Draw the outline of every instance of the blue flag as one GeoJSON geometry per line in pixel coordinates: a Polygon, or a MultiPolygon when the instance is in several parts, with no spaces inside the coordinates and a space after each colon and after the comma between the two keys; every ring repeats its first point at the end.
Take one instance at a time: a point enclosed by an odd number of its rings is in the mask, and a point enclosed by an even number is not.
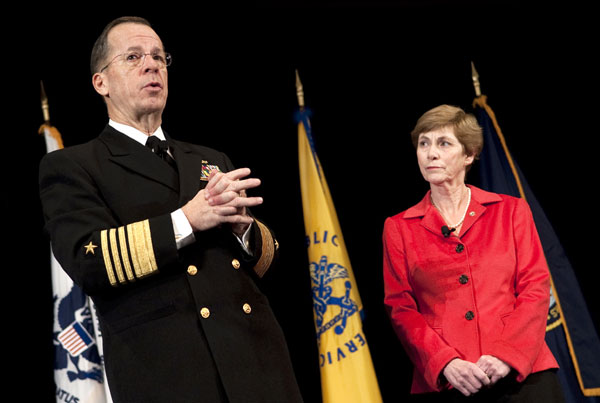
{"type": "Polygon", "coordinates": [[[518,166],[511,156],[492,109],[488,106],[486,96],[478,96],[474,102],[475,112],[479,123],[483,129],[484,145],[480,163],[481,187],[492,192],[506,194],[526,199],[532,211],[550,271],[552,282],[551,295],[546,334],[546,342],[560,365],[558,373],[567,403],[585,403],[600,402],[600,342],[570,263],[549,221],[528,185],[518,166]]]}

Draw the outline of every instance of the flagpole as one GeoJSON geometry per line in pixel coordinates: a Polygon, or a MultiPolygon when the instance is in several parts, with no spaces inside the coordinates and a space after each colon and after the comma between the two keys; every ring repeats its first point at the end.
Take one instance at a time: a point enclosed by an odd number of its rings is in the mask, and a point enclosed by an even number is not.
{"type": "Polygon", "coordinates": [[[481,89],[479,80],[479,76],[474,64],[472,60],[471,62],[471,66],[472,78],[476,96],[479,97],[483,94],[481,94],[481,89]]]}
{"type": "Polygon", "coordinates": [[[520,193],[520,197],[527,201],[525,192],[519,175],[518,175],[516,167],[508,148],[505,138],[497,122],[494,112],[487,104],[487,97],[482,95],[479,80],[479,75],[475,67],[473,62],[471,62],[472,78],[476,96],[475,100],[473,102],[473,106],[479,106],[485,110],[490,117],[491,120],[497,133],[498,138],[504,150],[508,162],[513,174],[515,181],[520,193]]]}
{"type": "Polygon", "coordinates": [[[304,95],[302,83],[299,76],[298,70],[296,68],[295,72],[296,78],[296,90],[298,102],[299,107],[300,111],[303,111],[305,106],[304,99],[304,95]]]}
{"type": "Polygon", "coordinates": [[[63,148],[62,138],[60,134],[57,129],[52,126],[50,122],[49,103],[45,90],[43,83],[43,81],[40,81],[41,101],[41,107],[43,115],[44,121],[38,130],[38,134],[44,135],[47,147],[47,151],[63,148]]]}
{"type": "Polygon", "coordinates": [[[41,90],[41,106],[43,114],[45,124],[50,124],[49,104],[48,101],[42,79],[40,82],[41,90]]]}

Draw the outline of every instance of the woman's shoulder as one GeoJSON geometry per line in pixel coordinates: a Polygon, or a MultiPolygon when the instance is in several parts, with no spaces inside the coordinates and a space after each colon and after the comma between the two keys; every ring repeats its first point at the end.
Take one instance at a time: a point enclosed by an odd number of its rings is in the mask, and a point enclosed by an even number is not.
{"type": "Polygon", "coordinates": [[[389,229],[392,227],[397,228],[403,225],[406,225],[408,221],[413,219],[422,218],[426,213],[429,206],[429,193],[428,191],[424,198],[416,204],[406,209],[388,217],[385,219],[384,228],[389,229]]]}
{"type": "Polygon", "coordinates": [[[474,200],[489,209],[498,209],[501,211],[530,210],[528,203],[525,199],[506,194],[487,191],[478,188],[474,186],[468,185],[471,189],[474,200]]]}
{"type": "Polygon", "coordinates": [[[507,203],[512,205],[516,204],[520,204],[525,201],[521,198],[506,194],[501,193],[497,193],[481,189],[472,185],[468,185],[471,190],[473,199],[483,205],[489,204],[500,203],[507,203]]]}

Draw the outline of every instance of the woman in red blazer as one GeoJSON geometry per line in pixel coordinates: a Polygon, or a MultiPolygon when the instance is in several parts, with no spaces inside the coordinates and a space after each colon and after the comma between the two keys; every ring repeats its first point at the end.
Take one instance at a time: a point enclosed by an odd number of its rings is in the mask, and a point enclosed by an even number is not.
{"type": "Polygon", "coordinates": [[[465,399],[469,401],[564,401],[553,369],[559,368],[544,340],[550,288],[549,272],[530,209],[524,200],[504,195],[490,193],[465,184],[465,174],[480,152],[483,144],[481,129],[473,116],[456,107],[442,105],[427,112],[420,118],[411,134],[417,153],[418,164],[424,178],[430,185],[430,190],[420,203],[386,220],[383,234],[385,303],[396,331],[415,367],[411,392],[421,401],[449,401],[465,399]]]}

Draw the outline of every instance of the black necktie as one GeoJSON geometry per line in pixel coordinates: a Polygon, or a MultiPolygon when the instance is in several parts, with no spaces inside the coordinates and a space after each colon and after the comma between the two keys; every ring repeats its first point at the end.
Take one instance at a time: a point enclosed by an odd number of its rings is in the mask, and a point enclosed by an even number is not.
{"type": "Polygon", "coordinates": [[[161,140],[155,136],[149,136],[146,142],[146,146],[150,148],[154,153],[168,163],[175,169],[177,169],[176,164],[173,158],[167,152],[169,148],[167,143],[165,140],[161,140]]]}

